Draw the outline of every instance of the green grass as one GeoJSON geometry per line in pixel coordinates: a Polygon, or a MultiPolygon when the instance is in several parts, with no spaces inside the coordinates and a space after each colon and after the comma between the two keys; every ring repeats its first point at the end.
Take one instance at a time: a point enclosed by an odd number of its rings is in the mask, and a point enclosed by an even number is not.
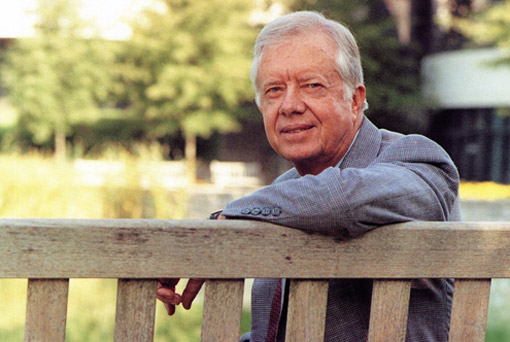
{"type": "MultiPolygon", "coordinates": [[[[112,279],[71,279],[69,289],[66,341],[71,342],[94,342],[113,341],[115,315],[116,291],[117,281],[112,279]]],[[[26,279],[0,279],[0,286],[0,331],[0,342],[23,342],[27,283],[26,279]]],[[[163,305],[158,302],[156,311],[155,342],[194,342],[200,340],[203,305],[203,301],[200,296],[189,312],[178,306],[176,313],[172,316],[167,315],[163,305]]],[[[250,314],[246,310],[243,314],[242,332],[248,331],[250,326],[250,314]]],[[[182,286],[177,288],[182,291],[182,286]]]]}
{"type": "Polygon", "coordinates": [[[12,342],[19,341],[23,341],[26,295],[27,280],[23,279],[0,279],[0,341],[12,342]]]}
{"type": "MultiPolygon", "coordinates": [[[[184,191],[170,193],[159,185],[152,177],[141,186],[141,167],[148,161],[154,161],[154,154],[148,150],[142,151],[138,157],[133,157],[120,150],[109,150],[106,158],[124,163],[126,171],[105,186],[95,187],[86,186],[81,183],[72,163],[56,163],[53,158],[37,155],[0,155],[0,217],[25,218],[31,217],[46,218],[150,218],[176,219],[185,218],[188,197],[184,191]]],[[[94,342],[113,341],[117,281],[112,279],[70,279],[66,337],[67,342],[94,342]]],[[[27,279],[0,279],[0,342],[23,342],[27,283],[27,279]]],[[[155,333],[155,342],[188,342],[200,340],[203,301],[200,296],[190,311],[178,307],[175,315],[168,317],[161,302],[157,304],[155,333]]],[[[243,332],[248,331],[250,326],[249,312],[244,312],[243,317],[243,332]]]]}
{"type": "Polygon", "coordinates": [[[155,218],[167,219],[183,218],[186,212],[187,196],[185,192],[181,191],[171,193],[158,184],[157,179],[146,177],[149,181],[142,185],[140,168],[147,159],[137,159],[120,156],[120,162],[125,165],[125,170],[122,174],[118,175],[108,184],[96,187],[86,186],[80,181],[80,175],[74,168],[72,163],[58,163],[51,158],[34,155],[26,156],[20,156],[0,155],[0,217],[27,218],[155,218]]]}

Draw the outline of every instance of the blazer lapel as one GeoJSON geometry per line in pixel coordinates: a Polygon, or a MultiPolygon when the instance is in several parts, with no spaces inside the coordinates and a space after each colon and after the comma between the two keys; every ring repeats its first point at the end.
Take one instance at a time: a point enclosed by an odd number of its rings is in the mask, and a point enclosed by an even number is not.
{"type": "Polygon", "coordinates": [[[359,132],[359,133],[354,143],[340,165],[340,169],[351,168],[366,168],[377,156],[381,147],[382,135],[375,125],[370,122],[365,116],[359,132]]]}

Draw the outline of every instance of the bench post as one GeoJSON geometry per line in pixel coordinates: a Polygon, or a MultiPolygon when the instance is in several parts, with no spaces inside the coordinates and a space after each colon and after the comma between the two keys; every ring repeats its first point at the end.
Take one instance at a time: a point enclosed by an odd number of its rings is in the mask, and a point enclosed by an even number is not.
{"type": "Polygon", "coordinates": [[[389,279],[387,280],[374,280],[373,285],[370,320],[369,325],[369,342],[382,342],[386,341],[397,342],[405,342],[407,327],[409,304],[411,285],[411,280],[397,280],[389,279]]]}
{"type": "Polygon", "coordinates": [[[25,335],[24,342],[43,342],[47,341],[58,342],[64,342],[65,338],[69,279],[29,279],[28,284],[26,312],[25,335]]]}
{"type": "Polygon", "coordinates": [[[114,339],[115,342],[133,341],[142,342],[153,342],[154,334],[156,300],[157,280],[119,279],[118,283],[114,339]]]}
{"type": "Polygon", "coordinates": [[[300,280],[294,279],[290,281],[289,296],[288,313],[286,331],[286,340],[296,342],[324,342],[327,300],[329,285],[329,280],[300,280]]]}
{"type": "Polygon", "coordinates": [[[244,279],[221,280],[217,279],[210,279],[205,282],[205,294],[201,341],[204,342],[239,342],[241,327],[242,305],[244,286],[244,279]]]}
{"type": "Polygon", "coordinates": [[[490,293],[491,279],[456,279],[454,285],[454,289],[451,321],[450,328],[449,342],[484,342],[485,338],[488,309],[490,293]]]}

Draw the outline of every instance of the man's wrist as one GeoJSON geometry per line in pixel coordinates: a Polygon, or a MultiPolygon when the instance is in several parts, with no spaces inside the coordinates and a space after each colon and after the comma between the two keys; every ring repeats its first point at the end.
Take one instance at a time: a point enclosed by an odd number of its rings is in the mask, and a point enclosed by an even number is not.
{"type": "Polygon", "coordinates": [[[218,210],[220,211],[213,212],[209,217],[209,219],[213,219],[214,220],[218,219],[218,217],[222,214],[223,210],[218,210]]]}

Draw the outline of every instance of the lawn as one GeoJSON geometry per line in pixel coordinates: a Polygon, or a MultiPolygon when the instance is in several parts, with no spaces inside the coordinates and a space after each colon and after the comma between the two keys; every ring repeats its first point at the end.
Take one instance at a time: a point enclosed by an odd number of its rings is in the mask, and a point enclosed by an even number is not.
{"type": "MultiPolygon", "coordinates": [[[[147,161],[147,156],[134,159],[119,153],[119,159],[128,165],[124,180],[98,187],[88,187],[80,184],[71,163],[55,163],[52,158],[36,155],[22,156],[0,155],[0,217],[12,217],[17,218],[32,217],[97,218],[141,218],[150,213],[153,218],[184,218],[187,202],[186,193],[170,193],[155,183],[141,185],[138,167],[147,161]],[[152,207],[147,210],[147,203],[152,207]]],[[[71,279],[70,285],[66,341],[89,342],[113,341],[116,294],[116,279],[71,279]]],[[[23,341],[27,281],[23,279],[1,279],[0,287],[0,341],[5,342],[23,341]]],[[[165,314],[163,305],[157,304],[155,338],[156,342],[170,341],[175,342],[200,341],[202,302],[200,298],[189,312],[179,308],[175,316],[169,317],[165,314]]],[[[487,337],[486,342],[510,342],[510,329],[507,323],[510,313],[505,302],[510,296],[510,283],[506,280],[495,280],[492,292],[487,337]]],[[[462,200],[479,200],[490,201],[510,198],[510,186],[491,183],[462,183],[460,188],[462,200]]],[[[247,306],[243,315],[242,331],[249,331],[249,309],[247,306]]]]}

